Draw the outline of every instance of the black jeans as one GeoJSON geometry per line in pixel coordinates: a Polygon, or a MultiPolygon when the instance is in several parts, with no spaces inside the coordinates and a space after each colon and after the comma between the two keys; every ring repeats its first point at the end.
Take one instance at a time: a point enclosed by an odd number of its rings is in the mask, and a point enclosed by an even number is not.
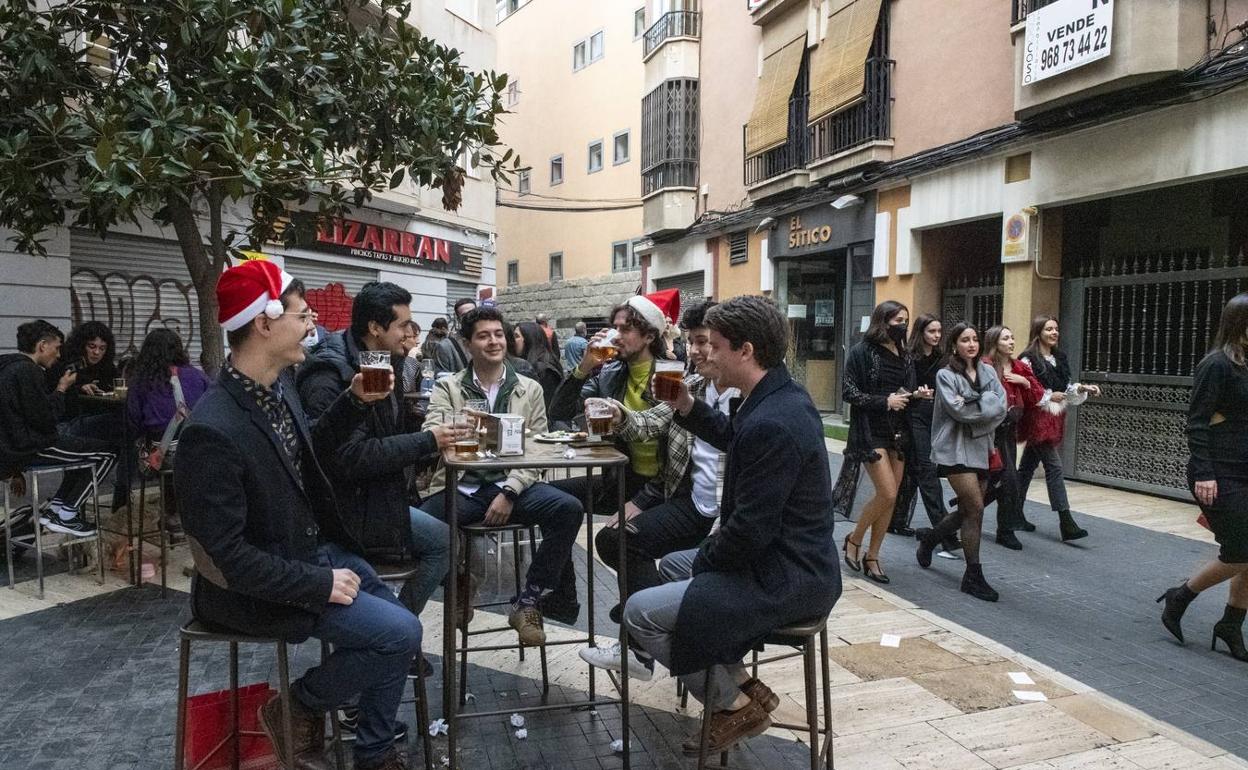
{"type": "MultiPolygon", "coordinates": [[[[626,523],[629,528],[626,549],[626,596],[621,597],[621,604],[636,592],[658,585],[662,582],[655,561],[673,552],[695,548],[700,545],[712,528],[714,518],[702,515],[695,506],[690,494],[682,493],[642,513],[626,523]]],[[[595,548],[600,558],[607,566],[618,570],[619,532],[618,528],[602,528],[595,537],[595,548]]]]}
{"type": "MultiPolygon", "coordinates": [[[[616,470],[605,473],[596,473],[593,477],[593,499],[595,515],[610,515],[617,512],[618,503],[616,470]]],[[[589,487],[589,478],[583,475],[570,478],[550,481],[550,485],[574,497],[584,505],[589,487]]],[[[622,469],[625,474],[625,500],[631,500],[650,479],[634,472],[629,464],[622,469]]]]}
{"type": "Polygon", "coordinates": [[[1021,529],[1023,525],[1023,499],[1020,493],[1020,486],[1017,465],[1017,448],[1016,425],[1003,423],[995,432],[995,445],[1000,454],[1003,468],[990,479],[989,488],[984,501],[985,507],[994,500],[997,502],[997,531],[1013,531],[1021,529]]]}
{"type": "Polygon", "coordinates": [[[932,408],[929,404],[918,403],[911,417],[912,449],[907,455],[905,468],[891,524],[894,528],[909,527],[913,517],[916,487],[932,525],[936,527],[947,514],[943,499],[943,490],[935,464],[931,462],[931,434],[932,408]]]}

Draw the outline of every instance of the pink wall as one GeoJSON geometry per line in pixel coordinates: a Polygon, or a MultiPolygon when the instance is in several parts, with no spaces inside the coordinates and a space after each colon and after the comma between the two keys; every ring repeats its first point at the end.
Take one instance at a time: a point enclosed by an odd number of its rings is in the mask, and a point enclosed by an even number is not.
{"type": "Polygon", "coordinates": [[[700,108],[701,112],[700,181],[709,187],[708,205],[711,210],[724,210],[742,202],[746,195],[743,180],[743,162],[742,127],[747,121],[752,108],[758,75],[757,66],[760,29],[753,25],[743,3],[731,2],[731,12],[727,12],[728,0],[712,0],[724,3],[725,8],[702,14],[703,29],[700,50],[700,108]]]}
{"type": "Polygon", "coordinates": [[[891,21],[890,54],[894,62],[892,130],[895,139],[894,158],[902,158],[926,149],[970,136],[982,130],[1013,122],[1013,52],[1010,33],[1010,3],[1006,0],[950,0],[911,2],[893,0],[890,4],[891,21]]]}

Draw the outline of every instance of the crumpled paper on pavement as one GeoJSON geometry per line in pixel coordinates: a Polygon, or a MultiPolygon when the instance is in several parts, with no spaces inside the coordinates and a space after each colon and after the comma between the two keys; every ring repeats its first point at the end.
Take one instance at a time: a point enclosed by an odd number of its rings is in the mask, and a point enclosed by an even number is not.
{"type": "Polygon", "coordinates": [[[525,723],[525,718],[521,715],[517,713],[513,713],[510,718],[510,722],[512,726],[516,728],[520,728],[524,727],[525,723]]]}

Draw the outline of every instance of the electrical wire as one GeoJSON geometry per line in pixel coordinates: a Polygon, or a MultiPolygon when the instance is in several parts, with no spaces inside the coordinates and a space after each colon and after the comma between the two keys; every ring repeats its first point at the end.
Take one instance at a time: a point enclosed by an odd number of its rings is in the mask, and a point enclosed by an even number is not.
{"type": "Polygon", "coordinates": [[[545,211],[567,213],[577,213],[611,211],[626,210],[640,208],[642,203],[629,204],[610,206],[574,207],[530,205],[504,201],[496,201],[496,206],[501,207],[537,211],[545,211]]]}

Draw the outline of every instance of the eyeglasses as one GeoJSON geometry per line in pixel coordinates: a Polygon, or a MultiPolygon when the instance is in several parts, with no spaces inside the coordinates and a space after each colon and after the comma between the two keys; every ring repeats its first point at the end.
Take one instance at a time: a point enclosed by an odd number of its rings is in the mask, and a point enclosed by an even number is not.
{"type": "Polygon", "coordinates": [[[293,316],[297,318],[306,325],[314,325],[318,318],[318,314],[313,310],[309,309],[299,313],[287,312],[280,314],[283,316],[293,316]]]}

